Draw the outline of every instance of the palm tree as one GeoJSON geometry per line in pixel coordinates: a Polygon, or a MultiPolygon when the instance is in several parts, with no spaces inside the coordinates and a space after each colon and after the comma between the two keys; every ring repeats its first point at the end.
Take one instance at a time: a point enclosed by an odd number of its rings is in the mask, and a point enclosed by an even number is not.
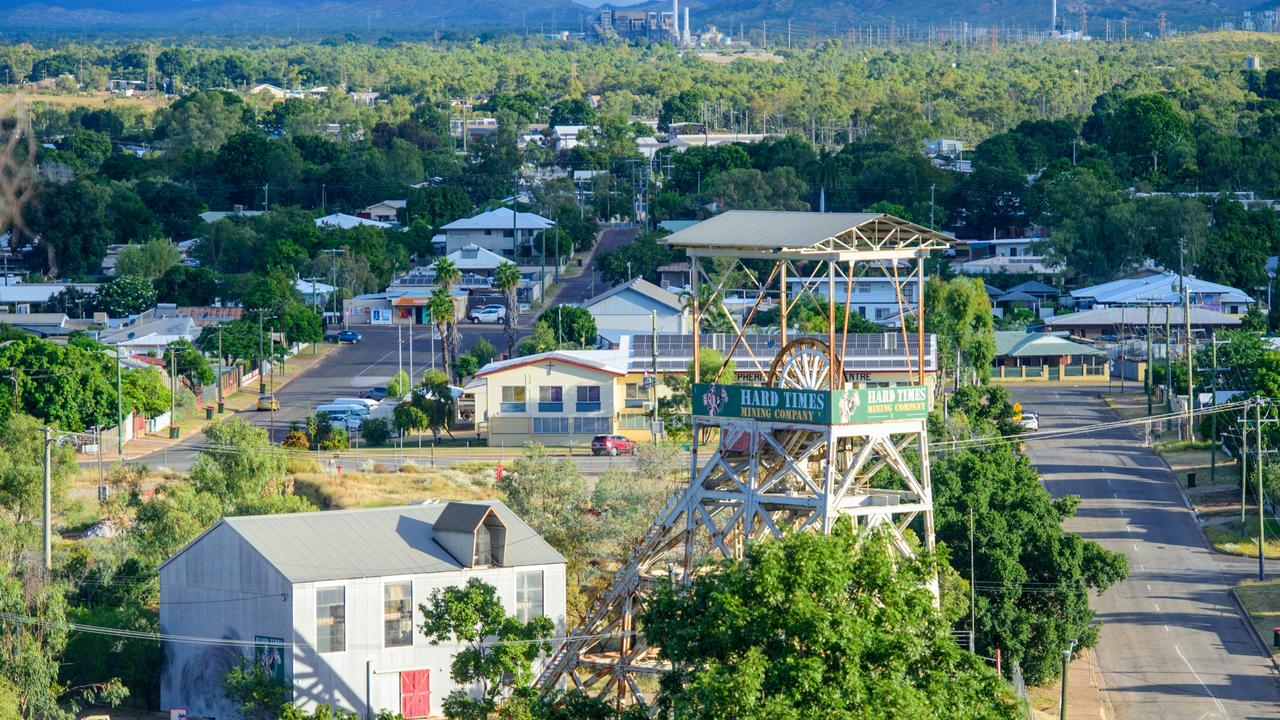
{"type": "Polygon", "coordinates": [[[517,291],[521,278],[517,267],[514,263],[504,262],[498,266],[494,274],[493,283],[494,287],[504,292],[506,308],[505,329],[508,345],[508,353],[513,353],[516,341],[518,313],[517,302],[517,291]]]}
{"type": "MultiPolygon", "coordinates": [[[[440,326],[440,336],[442,340],[442,354],[446,359],[446,371],[458,354],[460,339],[456,316],[452,311],[452,302],[447,322],[440,326]]],[[[434,266],[437,288],[443,290],[447,298],[453,286],[461,280],[461,272],[454,262],[446,257],[441,257],[435,261],[434,266]]]]}
{"type": "Polygon", "coordinates": [[[449,291],[442,286],[438,286],[430,297],[427,306],[427,312],[431,321],[436,327],[442,339],[442,359],[444,372],[449,375],[451,366],[451,342],[452,328],[456,325],[455,309],[449,291]]]}
{"type": "Polygon", "coordinates": [[[454,262],[445,257],[441,257],[435,261],[433,265],[435,272],[436,280],[436,284],[443,287],[447,290],[451,290],[454,285],[461,279],[461,272],[454,262]]]}
{"type": "Polygon", "coordinates": [[[826,212],[826,190],[834,185],[839,177],[840,161],[837,153],[826,150],[820,150],[814,160],[810,162],[808,170],[812,180],[820,186],[819,212],[826,212]]]}

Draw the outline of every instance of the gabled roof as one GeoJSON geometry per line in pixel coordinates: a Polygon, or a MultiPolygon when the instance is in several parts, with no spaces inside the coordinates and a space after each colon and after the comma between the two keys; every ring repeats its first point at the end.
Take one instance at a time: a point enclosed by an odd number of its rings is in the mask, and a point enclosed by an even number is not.
{"type": "MultiPolygon", "coordinates": [[[[1045,328],[1108,327],[1130,327],[1145,326],[1149,316],[1153,324],[1164,324],[1167,318],[1168,322],[1179,327],[1185,324],[1183,308],[1178,305],[1153,307],[1148,315],[1148,309],[1144,307],[1125,307],[1097,308],[1053,317],[1045,320],[1045,328]]],[[[1191,324],[1198,327],[1210,326],[1221,327],[1239,327],[1241,322],[1238,317],[1192,305],[1190,316],[1191,324]]]]}
{"type": "Polygon", "coordinates": [[[1060,291],[1058,289],[1044,283],[1033,280],[1021,283],[1008,289],[1006,293],[1022,292],[1023,293],[1034,294],[1059,295],[1060,291]]]}
{"type": "MultiPolygon", "coordinates": [[[[168,560],[165,565],[200,543],[204,536],[223,524],[236,533],[289,581],[299,583],[355,578],[457,571],[462,566],[433,539],[434,525],[453,503],[433,502],[421,505],[261,516],[226,517],[168,560]]],[[[504,567],[566,563],[564,558],[501,501],[486,500],[466,504],[493,510],[508,530],[504,567]]]]}
{"type": "Polygon", "coordinates": [[[448,259],[454,263],[459,270],[493,270],[502,264],[511,262],[510,260],[487,249],[479,247],[473,243],[469,243],[447,255],[448,259]]]}
{"type": "Polygon", "coordinates": [[[407,204],[407,200],[385,200],[373,204],[365,208],[365,211],[367,211],[380,206],[386,206],[395,209],[401,209],[405,208],[407,204]]]}
{"type": "Polygon", "coordinates": [[[1058,356],[1105,356],[1107,352],[1056,335],[1036,332],[1030,333],[1019,331],[998,331],[994,333],[997,353],[998,357],[1035,357],[1058,356]]]}
{"type": "Polygon", "coordinates": [[[476,503],[449,502],[433,526],[435,530],[443,532],[451,531],[468,533],[472,532],[483,523],[487,516],[494,511],[490,505],[476,503]]]}
{"type": "MultiPolygon", "coordinates": [[[[442,226],[442,230],[469,230],[473,229],[508,230],[513,229],[512,212],[511,208],[497,208],[471,217],[459,219],[442,226]]],[[[517,219],[517,229],[524,230],[540,230],[555,226],[555,222],[534,213],[520,212],[517,219]]]]}
{"type": "Polygon", "coordinates": [[[684,248],[692,256],[716,256],[785,258],[820,260],[883,260],[909,258],[925,251],[946,249],[951,239],[943,234],[889,215],[878,213],[830,213],[730,210],[666,237],[661,241],[670,246],[684,248]]]}
{"type": "Polygon", "coordinates": [[[584,302],[582,306],[588,308],[606,299],[628,291],[637,293],[644,296],[677,312],[682,312],[683,308],[677,295],[642,278],[635,278],[630,281],[617,286],[584,302]]]}
{"type": "Polygon", "coordinates": [[[1175,304],[1183,302],[1181,287],[1184,282],[1191,294],[1193,303],[1197,303],[1196,296],[1215,295],[1219,301],[1251,303],[1253,298],[1239,289],[1189,276],[1181,277],[1175,272],[1165,272],[1157,274],[1120,279],[1072,291],[1070,296],[1103,305],[1136,304],[1150,302],[1158,304],[1175,304]]]}
{"type": "Polygon", "coordinates": [[[391,224],[341,213],[336,213],[315,219],[315,226],[322,228],[327,227],[331,228],[348,229],[360,226],[368,226],[382,228],[391,228],[391,224]]]}
{"type": "Polygon", "coordinates": [[[1001,295],[992,297],[996,302],[1040,302],[1041,298],[1034,296],[1022,291],[1015,290],[1011,290],[1001,295]]]}
{"type": "Polygon", "coordinates": [[[553,351],[499,361],[490,362],[476,373],[475,378],[484,377],[523,366],[534,365],[550,362],[557,362],[619,376],[627,375],[627,368],[602,359],[615,355],[608,351],[586,351],[556,350],[553,351]]]}

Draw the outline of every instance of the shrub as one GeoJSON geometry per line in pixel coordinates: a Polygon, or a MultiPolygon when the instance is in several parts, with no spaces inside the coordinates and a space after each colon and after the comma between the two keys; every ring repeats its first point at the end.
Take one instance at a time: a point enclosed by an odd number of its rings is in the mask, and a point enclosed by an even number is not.
{"type": "Polygon", "coordinates": [[[361,431],[362,436],[369,445],[381,446],[387,444],[391,437],[392,431],[391,423],[386,418],[373,418],[365,421],[362,426],[361,431]]]}
{"type": "Polygon", "coordinates": [[[282,446],[286,448],[298,450],[310,450],[310,442],[306,434],[298,430],[295,430],[288,433],[282,442],[282,446]]]}

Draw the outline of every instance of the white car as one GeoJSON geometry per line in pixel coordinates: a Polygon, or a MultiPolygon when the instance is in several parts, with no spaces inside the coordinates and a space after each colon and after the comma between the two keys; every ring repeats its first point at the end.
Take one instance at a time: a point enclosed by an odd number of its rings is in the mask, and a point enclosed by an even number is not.
{"type": "Polygon", "coordinates": [[[1033,412],[1024,412],[1019,423],[1025,430],[1032,431],[1039,431],[1039,419],[1037,414],[1033,412]]]}
{"type": "Polygon", "coordinates": [[[500,323],[505,321],[506,317],[506,312],[505,308],[494,306],[487,306],[472,311],[470,318],[471,322],[479,324],[482,323],[500,323]]]}

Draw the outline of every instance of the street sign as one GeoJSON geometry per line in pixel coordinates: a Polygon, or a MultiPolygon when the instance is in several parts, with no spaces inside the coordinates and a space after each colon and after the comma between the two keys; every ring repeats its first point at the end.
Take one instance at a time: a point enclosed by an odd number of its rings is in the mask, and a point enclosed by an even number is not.
{"type": "Polygon", "coordinates": [[[1016,421],[1020,421],[1022,418],[1022,405],[1016,402],[1012,405],[1013,415],[1013,419],[1016,421]]]}
{"type": "Polygon", "coordinates": [[[392,308],[372,308],[370,322],[374,325],[392,325],[392,308]]]}
{"type": "Polygon", "coordinates": [[[836,392],[737,385],[695,384],[693,391],[693,415],[703,417],[719,417],[819,424],[838,424],[919,419],[927,417],[929,409],[929,392],[926,386],[905,386],[881,388],[852,388],[836,392]]]}

